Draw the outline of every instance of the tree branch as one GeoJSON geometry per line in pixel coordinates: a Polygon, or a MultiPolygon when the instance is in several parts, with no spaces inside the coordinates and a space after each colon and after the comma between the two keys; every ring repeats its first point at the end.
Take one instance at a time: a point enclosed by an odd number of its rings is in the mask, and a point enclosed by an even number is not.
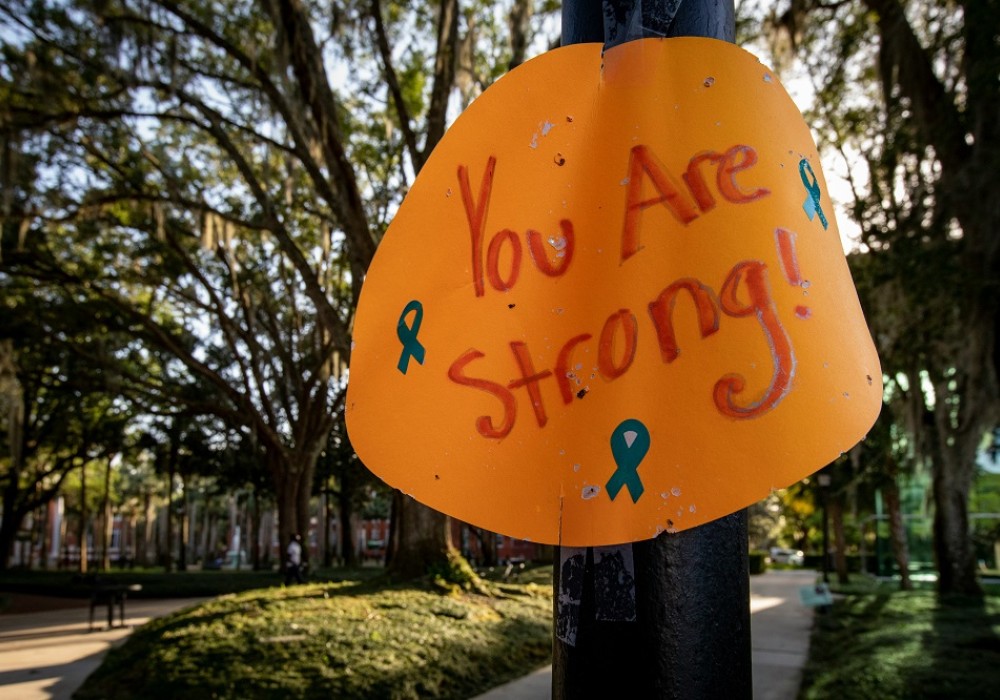
{"type": "Polygon", "coordinates": [[[343,136],[340,129],[337,106],[324,65],[322,57],[311,28],[308,15],[300,0],[268,0],[267,7],[288,49],[291,66],[301,89],[301,95],[318,131],[325,161],[331,174],[331,184],[340,194],[335,203],[335,211],[351,244],[348,254],[367,270],[375,251],[375,244],[370,232],[354,170],[346,154],[343,136]]]}
{"type": "Polygon", "coordinates": [[[868,7],[876,12],[881,41],[880,52],[883,85],[886,103],[890,105],[895,98],[894,89],[898,87],[901,95],[909,100],[913,115],[913,121],[925,141],[933,146],[942,166],[953,177],[957,177],[971,154],[965,140],[966,128],[954,100],[934,73],[931,56],[922,46],[907,19],[899,0],[865,0],[868,7]]]}
{"type": "Polygon", "coordinates": [[[403,97],[402,90],[393,63],[391,51],[382,15],[380,0],[371,0],[371,13],[375,26],[375,43],[382,62],[383,73],[391,99],[396,110],[405,143],[415,170],[419,171],[424,161],[424,156],[418,148],[415,134],[411,123],[412,119],[403,97]]]}
{"type": "MultiPolygon", "coordinates": [[[[443,136],[446,127],[447,111],[449,96],[454,85],[457,60],[459,8],[457,0],[441,0],[437,39],[437,49],[434,70],[434,79],[427,117],[427,132],[420,162],[421,167],[443,136]]],[[[414,168],[419,171],[419,167],[414,168]]]]}

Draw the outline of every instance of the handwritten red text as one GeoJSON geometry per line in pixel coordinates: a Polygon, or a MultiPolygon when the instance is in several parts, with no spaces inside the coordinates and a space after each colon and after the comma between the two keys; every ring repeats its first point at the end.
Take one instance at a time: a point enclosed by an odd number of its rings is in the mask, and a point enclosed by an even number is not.
{"type": "MultiPolygon", "coordinates": [[[[496,157],[490,157],[480,182],[478,199],[473,197],[467,166],[458,166],[458,179],[471,237],[472,271],[474,290],[477,297],[485,295],[483,243],[488,212],[496,166],[496,157]]],[[[504,229],[494,234],[488,245],[485,258],[485,278],[495,290],[502,292],[512,289],[519,279],[523,254],[523,249],[517,233],[509,229],[504,229]],[[505,247],[509,249],[507,270],[501,270],[501,257],[505,247]]],[[[532,229],[527,230],[525,236],[530,255],[539,272],[549,277],[559,277],[566,272],[572,260],[575,245],[573,224],[567,218],[559,221],[561,236],[553,238],[557,251],[556,260],[550,260],[544,247],[542,234],[532,229]]]]}
{"type": "Polygon", "coordinates": [[[736,181],[736,174],[750,168],[757,163],[757,152],[748,145],[735,145],[722,154],[707,151],[697,154],[691,158],[683,178],[686,188],[681,186],[648,146],[638,145],[630,149],[625,214],[621,238],[621,258],[623,262],[640,250],[639,229],[642,212],[652,206],[663,205],[680,224],[687,226],[702,213],[712,210],[717,203],[705,179],[702,167],[706,162],[716,166],[716,188],[723,198],[732,203],[742,204],[755,201],[771,193],[767,188],[744,189],[736,181]],[[657,195],[643,200],[644,183],[647,179],[657,195]]]}
{"type": "MultiPolygon", "coordinates": [[[[681,279],[667,286],[647,306],[663,364],[670,365],[680,356],[673,320],[674,309],[679,299],[690,299],[696,308],[698,329],[703,339],[719,332],[721,317],[756,320],[769,348],[772,373],[768,386],[753,400],[738,400],[748,392],[746,379],[738,373],[727,373],[715,383],[712,395],[716,409],[724,415],[736,419],[754,418],[772,410],[790,390],[796,362],[790,339],[777,314],[768,281],[766,263],[754,260],[738,262],[728,273],[718,294],[697,279],[681,279]]],[[[477,349],[470,349],[454,361],[447,374],[454,383],[484,391],[499,401],[499,419],[481,415],[475,422],[481,436],[500,439],[507,436],[516,424],[518,402],[515,391],[524,388],[538,427],[544,427],[548,421],[548,414],[541,387],[545,379],[554,378],[562,404],[570,405],[576,397],[569,377],[574,352],[594,338],[589,332],[568,338],[557,353],[552,370],[537,368],[527,343],[520,341],[509,342],[509,346],[518,376],[504,383],[471,376],[467,373],[470,363],[487,356],[477,349]]],[[[604,380],[611,382],[624,375],[633,364],[638,346],[639,325],[635,314],[628,309],[619,309],[607,318],[600,332],[597,347],[597,369],[604,380]],[[615,347],[621,348],[616,356],[615,347]]]]}

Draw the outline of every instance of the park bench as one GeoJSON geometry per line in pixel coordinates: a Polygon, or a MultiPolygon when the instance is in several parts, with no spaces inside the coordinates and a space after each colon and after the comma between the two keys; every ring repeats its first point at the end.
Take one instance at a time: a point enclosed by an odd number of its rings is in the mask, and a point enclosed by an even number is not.
{"type": "Polygon", "coordinates": [[[97,576],[89,576],[76,579],[90,586],[91,592],[89,615],[89,629],[93,631],[95,609],[102,605],[107,605],[108,629],[114,628],[114,610],[117,605],[119,613],[119,625],[125,628],[125,605],[128,593],[142,590],[142,586],[138,584],[126,584],[102,580],[97,576]]]}

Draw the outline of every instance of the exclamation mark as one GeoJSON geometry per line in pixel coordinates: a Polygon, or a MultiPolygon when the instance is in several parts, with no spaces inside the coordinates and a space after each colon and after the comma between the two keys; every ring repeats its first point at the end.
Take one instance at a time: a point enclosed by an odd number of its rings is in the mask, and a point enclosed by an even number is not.
{"type": "MultiPolygon", "coordinates": [[[[808,280],[803,280],[800,273],[795,246],[795,233],[779,227],[775,229],[775,236],[779,259],[784,276],[791,285],[807,290],[810,284],[808,280]]],[[[795,315],[804,319],[811,317],[811,310],[807,306],[799,305],[795,307],[795,315]]]]}

